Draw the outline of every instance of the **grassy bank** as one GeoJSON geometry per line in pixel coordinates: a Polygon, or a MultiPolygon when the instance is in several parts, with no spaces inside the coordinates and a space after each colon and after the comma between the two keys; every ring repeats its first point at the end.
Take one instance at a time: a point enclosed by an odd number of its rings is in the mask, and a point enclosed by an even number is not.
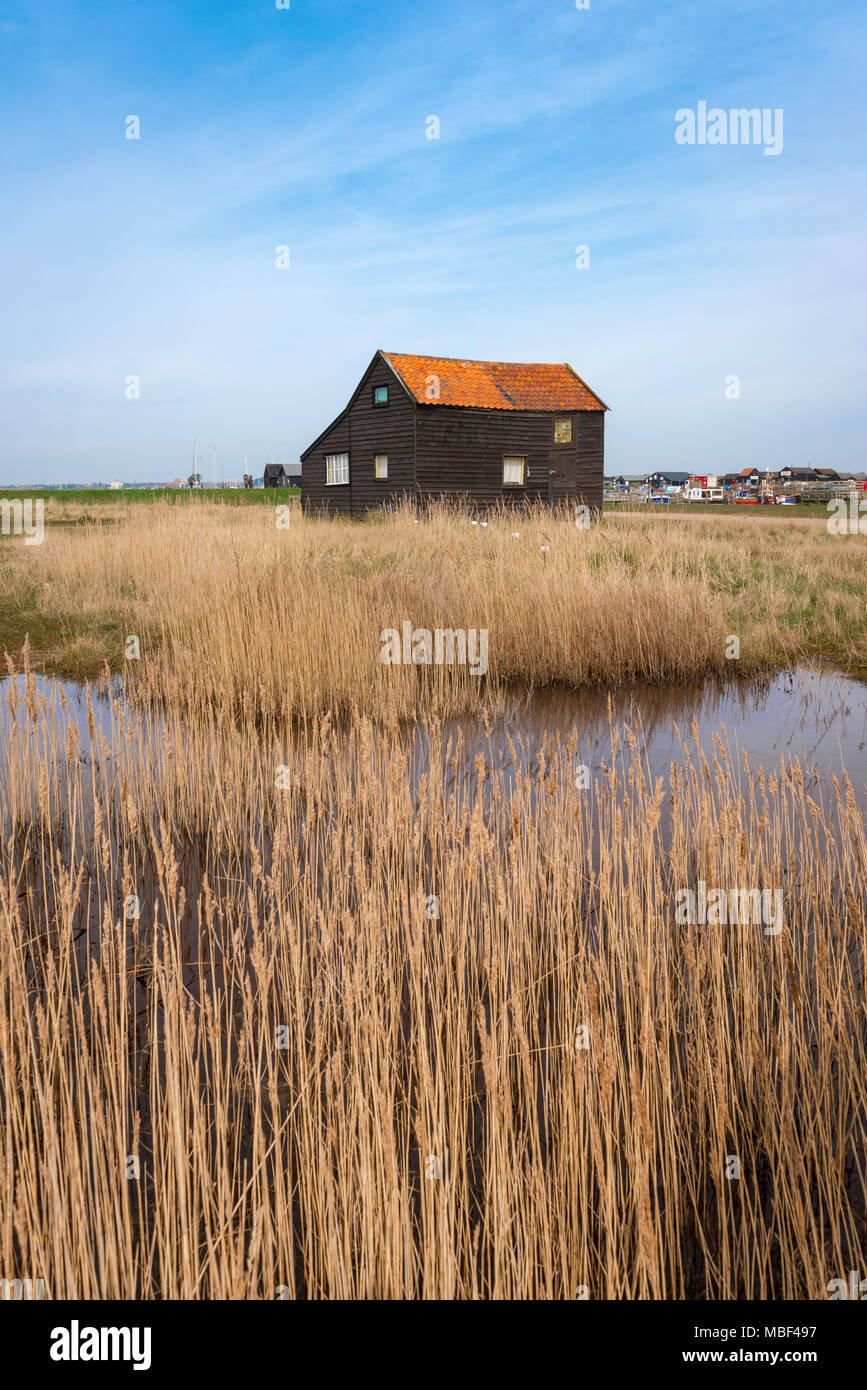
{"type": "Polygon", "coordinates": [[[409,511],[363,523],[304,519],[295,508],[289,528],[277,529],[275,505],[229,506],[189,494],[147,506],[110,504],[111,525],[84,516],[73,526],[48,526],[42,545],[27,546],[19,536],[0,541],[0,642],[14,655],[29,634],[33,666],[57,674],[84,675],[124,667],[124,639],[138,635],[142,657],[135,670],[160,693],[188,705],[252,703],[263,712],[291,715],[360,708],[401,715],[473,709],[509,685],[684,683],[712,676],[747,675],[808,658],[828,659],[855,673],[867,667],[867,537],[835,536],[787,517],[760,527],[740,515],[658,521],[608,515],[587,531],[547,512],[490,518],[487,527],[444,509],[416,522],[409,511]],[[461,667],[382,666],[380,633],[407,620],[417,627],[489,630],[489,672],[483,682],[461,667]],[[739,642],[738,658],[727,657],[733,635],[739,642]]]}
{"type": "Polygon", "coordinates": [[[168,506],[174,507],[225,506],[237,507],[260,506],[270,507],[300,496],[300,489],[272,488],[170,489],[132,488],[115,491],[104,489],[20,489],[0,489],[0,502],[42,501],[45,509],[44,516],[46,527],[67,523],[71,520],[87,519],[104,523],[122,519],[127,509],[144,505],[150,508],[168,506]]]}

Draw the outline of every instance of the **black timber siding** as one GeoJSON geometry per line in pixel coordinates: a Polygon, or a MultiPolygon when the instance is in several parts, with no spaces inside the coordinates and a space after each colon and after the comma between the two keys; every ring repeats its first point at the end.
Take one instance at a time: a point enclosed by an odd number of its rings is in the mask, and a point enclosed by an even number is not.
{"type": "Polygon", "coordinates": [[[302,509],[307,510],[318,510],[322,509],[349,514],[351,510],[350,485],[326,486],[326,454],[350,452],[350,480],[352,464],[350,445],[350,427],[348,413],[335,423],[310,454],[302,459],[302,509]]]}
{"type": "Polygon", "coordinates": [[[400,495],[412,495],[414,488],[414,403],[387,363],[377,357],[368,369],[346,412],[302,459],[302,507],[308,511],[322,510],[359,515],[369,509],[387,505],[400,495]],[[331,486],[326,484],[326,454],[349,453],[349,485],[331,486]],[[374,459],[377,452],[388,455],[388,479],[383,481],[374,478],[374,459]],[[376,406],[372,403],[376,386],[388,386],[389,404],[376,406]]]}
{"type": "Polygon", "coordinates": [[[604,474],[604,435],[605,411],[585,411],[577,413],[577,451],[575,481],[576,491],[584,497],[587,505],[596,510],[602,509],[604,474]]]}
{"type": "Polygon", "coordinates": [[[416,481],[418,494],[428,497],[464,495],[475,504],[489,505],[502,501],[549,501],[552,480],[554,501],[582,501],[594,509],[602,507],[604,463],[604,411],[550,412],[485,410],[431,405],[416,407],[416,481]],[[526,458],[525,487],[503,486],[503,456],[516,455],[526,458]],[[573,424],[571,444],[554,444],[554,420],[570,414],[573,424]]]}

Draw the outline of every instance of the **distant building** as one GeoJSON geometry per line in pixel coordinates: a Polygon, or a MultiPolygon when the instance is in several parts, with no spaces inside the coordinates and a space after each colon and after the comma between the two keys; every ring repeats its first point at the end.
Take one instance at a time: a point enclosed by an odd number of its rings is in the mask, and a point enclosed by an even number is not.
{"type": "Polygon", "coordinates": [[[110,490],[122,490],[123,486],[122,481],[116,480],[112,480],[109,485],[110,490]]]}
{"type": "Polygon", "coordinates": [[[809,468],[800,468],[786,467],[781,469],[778,476],[784,484],[793,483],[816,483],[819,481],[816,470],[809,468]]]}
{"type": "Polygon", "coordinates": [[[263,483],[265,487],[301,487],[301,473],[300,468],[288,469],[282,464],[270,463],[265,467],[263,483]]]}
{"type": "Polygon", "coordinates": [[[661,470],[649,475],[646,480],[651,487],[660,490],[675,491],[684,487],[690,480],[690,474],[686,471],[661,470]]]}
{"type": "Polygon", "coordinates": [[[741,488],[758,489],[761,482],[761,473],[756,467],[748,468],[742,469],[738,477],[738,484],[741,488]]]}

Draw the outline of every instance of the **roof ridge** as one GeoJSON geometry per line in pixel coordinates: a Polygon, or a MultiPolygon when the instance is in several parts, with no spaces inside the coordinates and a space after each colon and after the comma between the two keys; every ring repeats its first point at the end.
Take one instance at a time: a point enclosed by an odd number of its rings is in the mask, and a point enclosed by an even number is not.
{"type": "Polygon", "coordinates": [[[509,362],[499,359],[444,357],[418,353],[399,353],[379,349],[378,354],[409,394],[421,405],[448,405],[497,410],[539,410],[546,411],[593,410],[607,411],[608,407],[568,362],[509,362]]]}
{"type": "Polygon", "coordinates": [[[578,379],[582,380],[568,362],[532,361],[519,361],[500,359],[476,359],[464,357],[449,357],[438,354],[432,354],[397,352],[392,352],[379,349],[385,357],[400,357],[409,358],[421,361],[434,360],[480,366],[551,367],[564,367],[571,371],[578,379]]]}

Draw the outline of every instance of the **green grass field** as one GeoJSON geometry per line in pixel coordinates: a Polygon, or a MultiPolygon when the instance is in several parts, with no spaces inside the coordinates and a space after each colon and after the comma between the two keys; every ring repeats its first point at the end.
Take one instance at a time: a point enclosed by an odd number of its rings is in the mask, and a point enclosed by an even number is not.
{"type": "Polygon", "coordinates": [[[222,503],[229,505],[273,505],[300,494],[300,488],[269,488],[237,489],[227,488],[191,490],[187,488],[145,488],[114,491],[107,489],[18,489],[0,489],[0,500],[41,500],[59,506],[74,506],[106,504],[146,503],[152,505],[155,500],[174,505],[195,505],[204,501],[222,503]]]}

